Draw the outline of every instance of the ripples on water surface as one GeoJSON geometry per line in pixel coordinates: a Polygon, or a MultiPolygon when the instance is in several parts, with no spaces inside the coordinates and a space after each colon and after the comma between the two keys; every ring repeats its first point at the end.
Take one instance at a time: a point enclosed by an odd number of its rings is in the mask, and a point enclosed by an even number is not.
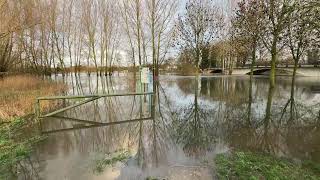
{"type": "MultiPolygon", "coordinates": [[[[201,179],[210,179],[212,174],[210,164],[215,154],[225,152],[233,149],[265,152],[299,161],[309,160],[320,163],[320,94],[317,90],[320,85],[320,78],[296,78],[294,98],[291,100],[291,78],[285,77],[279,78],[275,89],[269,89],[269,82],[267,77],[255,77],[252,83],[247,76],[239,77],[232,76],[218,77],[200,77],[162,76],[156,88],[155,119],[105,126],[83,127],[91,124],[56,118],[49,118],[42,121],[42,131],[49,132],[48,139],[37,148],[32,158],[33,178],[50,179],[141,179],[150,176],[172,178],[182,177],[188,173],[193,172],[200,173],[201,179]],[[112,165],[108,165],[108,160],[113,160],[112,165]]],[[[65,112],[61,116],[106,123],[151,116],[152,108],[151,103],[151,97],[131,96],[103,98],[65,112]]],[[[73,75],[65,78],[70,88],[64,95],[98,94],[134,92],[139,88],[133,77],[124,76],[104,77],[88,76],[82,74],[78,76],[73,75]]],[[[64,105],[75,103],[75,100],[62,102],[64,105]]]]}

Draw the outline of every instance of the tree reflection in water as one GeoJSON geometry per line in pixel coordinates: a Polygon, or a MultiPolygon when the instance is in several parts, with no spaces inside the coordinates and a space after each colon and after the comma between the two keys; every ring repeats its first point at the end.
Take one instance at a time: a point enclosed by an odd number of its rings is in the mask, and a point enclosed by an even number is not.
{"type": "MultiPolygon", "coordinates": [[[[143,121],[110,126],[105,126],[88,129],[75,130],[80,127],[88,124],[56,119],[49,119],[45,120],[43,129],[47,130],[69,128],[74,128],[74,131],[67,131],[49,135],[48,140],[39,146],[31,159],[39,159],[39,162],[32,160],[34,171],[47,176],[54,175],[58,172],[67,177],[83,177],[89,179],[93,177],[88,162],[98,154],[102,155],[123,149],[129,151],[132,156],[122,167],[115,167],[119,169],[118,179],[135,178],[141,178],[157,170],[162,174],[167,174],[172,165],[192,161],[206,156],[216,150],[220,144],[232,149],[264,152],[296,159],[320,162],[320,151],[318,139],[320,138],[320,102],[316,98],[317,96],[309,91],[307,82],[299,81],[292,85],[287,79],[277,81],[279,85],[270,89],[268,79],[253,77],[191,77],[163,77],[154,86],[155,95],[153,99],[155,103],[150,112],[154,118],[149,121],[143,121]],[[309,102],[301,101],[306,98],[309,102]],[[67,167],[62,165],[71,164],[67,167]]],[[[64,116],[91,120],[98,122],[115,122],[127,119],[135,119],[140,117],[140,97],[115,97],[101,99],[95,102],[78,107],[71,111],[65,112],[64,116]]],[[[132,77],[102,77],[79,75],[65,78],[66,82],[75,85],[65,94],[109,93],[135,91],[136,84],[132,77]]],[[[143,98],[143,109],[148,109],[150,104],[150,98],[143,98]]],[[[147,116],[149,111],[145,111],[143,116],[147,116]]],[[[66,105],[74,102],[65,101],[66,105]]],[[[31,165],[23,169],[30,169],[31,165]]],[[[106,170],[105,175],[111,172],[106,170]]]]}
{"type": "Polygon", "coordinates": [[[208,150],[209,146],[213,139],[210,135],[213,129],[211,129],[212,122],[209,121],[209,113],[213,113],[209,108],[202,104],[198,102],[200,77],[196,76],[194,80],[194,100],[189,104],[185,106],[180,108],[179,112],[174,112],[179,116],[173,120],[172,125],[174,133],[173,136],[176,140],[177,143],[182,144],[184,152],[190,156],[197,156],[204,155],[208,150]]]}
{"type": "MultiPolygon", "coordinates": [[[[319,125],[318,114],[320,107],[319,101],[308,104],[301,100],[299,104],[295,99],[294,90],[297,89],[298,97],[305,94],[312,97],[312,94],[308,94],[303,86],[299,88],[294,84],[287,86],[285,82],[281,82],[276,88],[268,88],[268,81],[261,79],[257,80],[253,77],[249,81],[235,78],[201,78],[200,96],[196,94],[194,102],[188,106],[182,107],[183,110],[179,111],[180,116],[177,120],[177,140],[186,148],[194,142],[194,148],[205,147],[198,144],[199,142],[208,143],[210,147],[215,141],[209,141],[213,139],[218,139],[223,141],[232,149],[256,151],[270,153],[279,156],[285,156],[289,158],[299,157],[299,159],[320,161],[318,157],[320,150],[316,141],[319,137],[319,125]],[[210,127],[207,132],[204,128],[200,133],[206,133],[198,137],[197,141],[192,141],[193,131],[198,129],[195,127],[210,127]],[[203,102],[210,98],[210,105],[215,108],[207,110],[203,102]],[[289,98],[290,105],[289,112],[285,110],[288,99],[289,98]],[[206,117],[197,115],[204,108],[206,117]],[[199,126],[193,121],[202,123],[206,126],[199,126]],[[289,92],[289,97],[286,97],[286,92],[289,92]],[[210,139],[202,139],[203,136],[210,139]],[[198,102],[200,98],[202,103],[198,102]],[[217,130],[213,127],[219,127],[217,130]],[[190,141],[182,141],[184,139],[190,141]]],[[[192,94],[190,90],[190,86],[197,87],[194,83],[185,85],[185,79],[181,83],[177,82],[180,89],[187,94],[192,94]]]]}

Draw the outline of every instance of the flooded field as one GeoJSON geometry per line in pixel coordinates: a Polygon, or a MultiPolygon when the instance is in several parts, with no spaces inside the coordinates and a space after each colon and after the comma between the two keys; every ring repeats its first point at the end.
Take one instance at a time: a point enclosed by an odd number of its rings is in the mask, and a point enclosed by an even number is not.
{"type": "MultiPolygon", "coordinates": [[[[269,153],[279,157],[289,158],[297,162],[304,161],[320,162],[320,78],[309,78],[298,77],[292,95],[291,79],[287,77],[278,77],[276,88],[269,88],[269,81],[267,77],[255,77],[251,82],[249,76],[188,77],[178,76],[161,76],[159,81],[156,85],[143,88],[130,76],[99,77],[82,74],[67,76],[65,80],[70,88],[62,95],[81,95],[137,92],[140,88],[147,92],[154,90],[155,95],[110,97],[101,98],[64,112],[54,117],[43,119],[41,123],[40,131],[48,135],[48,139],[37,147],[30,160],[24,162],[24,169],[20,174],[22,178],[55,180],[56,179],[76,180],[87,179],[99,180],[106,179],[144,179],[151,177],[162,179],[213,179],[215,175],[213,160],[216,154],[236,150],[246,150],[269,153]]],[[[76,103],[79,100],[65,100],[60,103],[64,106],[76,103]]],[[[62,80],[62,76],[55,79],[62,80]]]]}

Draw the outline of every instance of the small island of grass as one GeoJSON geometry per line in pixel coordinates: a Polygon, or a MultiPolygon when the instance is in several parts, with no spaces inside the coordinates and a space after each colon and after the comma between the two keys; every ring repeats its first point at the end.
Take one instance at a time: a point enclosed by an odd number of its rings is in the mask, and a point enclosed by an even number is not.
{"type": "Polygon", "coordinates": [[[285,159],[279,158],[274,157],[270,155],[248,152],[235,152],[228,154],[220,154],[215,158],[216,170],[217,175],[219,179],[250,179],[255,180],[268,179],[290,180],[311,179],[313,180],[320,179],[320,166],[313,163],[307,162],[299,164],[290,161],[285,159]]]}

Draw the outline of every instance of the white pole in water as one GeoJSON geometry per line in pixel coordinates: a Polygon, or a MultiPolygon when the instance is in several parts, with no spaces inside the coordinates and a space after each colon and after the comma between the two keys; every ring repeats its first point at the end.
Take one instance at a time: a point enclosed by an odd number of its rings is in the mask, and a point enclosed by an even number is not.
{"type": "Polygon", "coordinates": [[[222,58],[222,74],[224,74],[225,66],[224,68],[225,64],[225,60],[226,59],[222,58]]]}
{"type": "MultiPolygon", "coordinates": [[[[139,69],[139,75],[140,73],[139,82],[139,90],[141,94],[142,92],[142,68],[140,64],[139,69]]],[[[142,114],[143,110],[142,107],[143,109],[142,100],[143,99],[142,96],[140,96],[140,118],[144,117],[143,116],[142,114]]]]}

